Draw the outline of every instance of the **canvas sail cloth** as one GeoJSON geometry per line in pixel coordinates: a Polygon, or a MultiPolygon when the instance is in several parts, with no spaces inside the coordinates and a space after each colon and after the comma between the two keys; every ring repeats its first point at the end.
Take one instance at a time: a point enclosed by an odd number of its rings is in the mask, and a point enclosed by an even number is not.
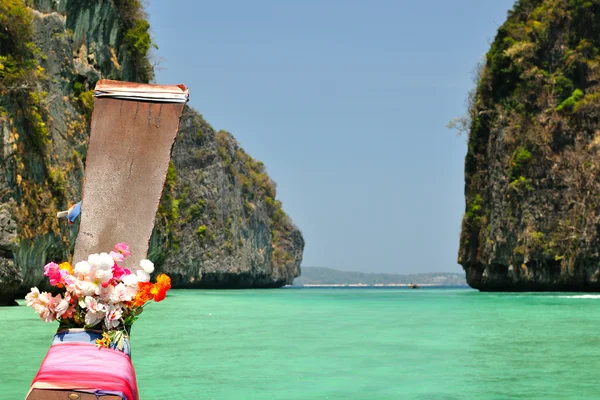
{"type": "MultiPolygon", "coordinates": [[[[76,240],[73,264],[86,259],[89,254],[110,251],[118,242],[125,242],[129,245],[131,253],[125,266],[133,270],[137,269],[140,260],[146,258],[154,223],[170,160],[171,149],[177,133],[184,106],[190,96],[184,85],[170,86],[130,83],[102,80],[96,84],[94,110],[92,116],[83,189],[80,229],[76,240]]],[[[34,379],[26,400],[65,400],[69,399],[138,400],[135,372],[130,359],[125,353],[111,349],[99,349],[95,344],[85,340],[68,342],[55,340],[34,379]]]]}

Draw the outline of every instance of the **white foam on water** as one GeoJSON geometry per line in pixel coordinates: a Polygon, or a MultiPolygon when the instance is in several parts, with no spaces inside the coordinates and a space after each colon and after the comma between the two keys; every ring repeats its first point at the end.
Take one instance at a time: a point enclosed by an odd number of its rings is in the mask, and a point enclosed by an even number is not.
{"type": "Polygon", "coordinates": [[[555,296],[558,298],[563,298],[582,299],[600,299],[600,295],[595,295],[588,294],[584,295],[580,295],[564,296],[555,296]]]}

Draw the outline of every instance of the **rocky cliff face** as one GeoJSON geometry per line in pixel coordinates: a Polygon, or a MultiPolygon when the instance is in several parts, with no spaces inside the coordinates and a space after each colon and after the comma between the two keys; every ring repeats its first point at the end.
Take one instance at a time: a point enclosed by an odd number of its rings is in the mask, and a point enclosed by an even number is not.
{"type": "Polygon", "coordinates": [[[477,88],[471,96],[469,142],[465,165],[466,210],[463,221],[458,262],[465,268],[469,285],[480,290],[562,290],[595,291],[600,290],[600,55],[600,5],[597,1],[561,0],[520,0],[509,13],[507,21],[500,27],[479,75],[477,88]]]}
{"type": "Polygon", "coordinates": [[[159,228],[155,231],[151,240],[152,246],[150,256],[160,265],[159,270],[167,273],[184,287],[219,287],[226,288],[249,287],[276,287],[291,282],[298,275],[304,242],[301,234],[281,209],[281,203],[275,200],[275,185],[267,176],[263,165],[246,154],[231,135],[225,131],[216,132],[194,111],[186,109],[183,116],[159,211],[159,228]]]}
{"type": "MultiPolygon", "coordinates": [[[[71,253],[78,226],[68,226],[55,218],[56,212],[65,209],[80,198],[91,112],[93,105],[92,89],[100,78],[145,82],[153,79],[152,67],[148,60],[148,52],[152,45],[148,32],[149,27],[138,0],[32,0],[0,0],[0,105],[1,163],[3,174],[0,178],[0,304],[6,304],[34,285],[44,287],[43,266],[46,262],[67,259],[71,253]]],[[[247,155],[228,133],[214,131],[194,109],[185,109],[151,243],[150,256],[157,263],[157,270],[171,274],[176,287],[273,287],[289,283],[299,274],[304,242],[301,234],[284,212],[275,197],[275,185],[266,174],[264,166],[247,155]]]]}

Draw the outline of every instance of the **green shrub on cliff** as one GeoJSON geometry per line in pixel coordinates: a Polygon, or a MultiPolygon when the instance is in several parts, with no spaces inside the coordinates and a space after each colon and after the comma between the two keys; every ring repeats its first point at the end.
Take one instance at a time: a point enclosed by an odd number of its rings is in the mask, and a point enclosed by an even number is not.
{"type": "Polygon", "coordinates": [[[119,11],[120,20],[124,33],[123,39],[128,51],[132,56],[136,67],[136,76],[134,80],[142,82],[150,82],[154,77],[154,70],[152,65],[149,60],[149,52],[151,48],[158,48],[152,41],[149,32],[150,26],[143,8],[143,3],[139,0],[113,0],[119,11]]]}
{"type": "Polygon", "coordinates": [[[532,153],[523,147],[519,147],[514,152],[510,162],[510,166],[508,174],[511,181],[515,182],[514,181],[522,178],[523,171],[532,158],[532,153]]]}
{"type": "Polygon", "coordinates": [[[11,82],[22,82],[25,76],[37,67],[37,63],[34,57],[34,53],[38,50],[32,40],[32,29],[31,27],[32,19],[30,10],[25,6],[21,0],[0,0],[0,81],[5,90],[9,87],[11,82]]]}
{"type": "Polygon", "coordinates": [[[583,99],[584,95],[583,91],[579,89],[574,89],[573,94],[562,102],[556,107],[556,111],[565,111],[570,112],[574,110],[578,102],[583,99]]]}

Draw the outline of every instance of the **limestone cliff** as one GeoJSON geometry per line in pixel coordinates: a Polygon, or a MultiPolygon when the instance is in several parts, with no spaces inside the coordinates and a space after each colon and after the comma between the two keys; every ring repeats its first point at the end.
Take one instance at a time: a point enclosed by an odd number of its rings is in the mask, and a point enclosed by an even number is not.
{"type": "MultiPolygon", "coordinates": [[[[0,104],[1,164],[3,173],[0,179],[0,305],[6,304],[33,285],[44,286],[43,265],[50,260],[64,260],[70,256],[78,225],[69,226],[55,218],[56,213],[80,198],[91,112],[93,105],[92,89],[100,78],[145,82],[153,79],[153,70],[147,56],[152,44],[139,0],[0,0],[0,104]]],[[[275,185],[266,174],[264,166],[247,155],[228,133],[214,131],[192,108],[185,109],[151,243],[150,255],[157,264],[157,270],[172,274],[175,287],[273,287],[289,283],[299,274],[304,242],[301,234],[284,212],[275,197],[275,185]]]]}
{"type": "Polygon", "coordinates": [[[466,206],[460,242],[459,262],[464,267],[469,285],[480,290],[560,290],[599,291],[600,284],[600,2],[579,0],[519,0],[509,14],[506,22],[500,27],[478,77],[478,85],[471,98],[468,149],[465,164],[465,184],[466,206]]]}

